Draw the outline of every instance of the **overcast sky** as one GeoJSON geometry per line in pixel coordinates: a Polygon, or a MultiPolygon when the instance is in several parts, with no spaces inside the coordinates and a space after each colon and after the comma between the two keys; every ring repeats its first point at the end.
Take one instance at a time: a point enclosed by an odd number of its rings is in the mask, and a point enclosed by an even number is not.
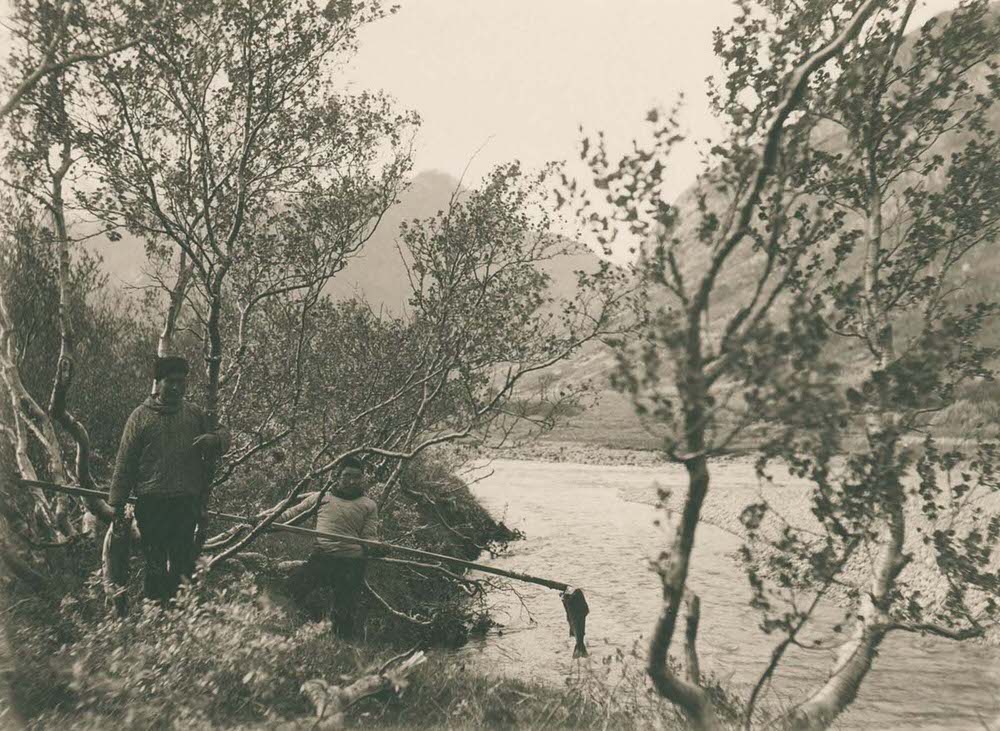
{"type": "MultiPolygon", "coordinates": [[[[439,169],[458,176],[479,148],[465,182],[476,182],[493,164],[515,158],[534,168],[549,160],[575,158],[579,124],[590,130],[605,130],[610,140],[625,144],[641,131],[644,114],[655,105],[669,106],[682,91],[686,98],[684,121],[691,138],[703,138],[716,128],[706,106],[704,78],[717,70],[711,47],[713,29],[730,21],[734,6],[731,0],[398,0],[400,12],[363,30],[360,52],[347,71],[347,77],[360,88],[381,88],[420,113],[424,122],[417,141],[416,170],[439,169]]],[[[695,177],[697,156],[693,148],[675,159],[676,192],[680,192],[695,177]]],[[[913,27],[935,14],[958,5],[958,0],[923,0],[913,18],[913,27]]]]}
{"type": "MultiPolygon", "coordinates": [[[[437,169],[458,177],[469,163],[467,182],[474,183],[496,163],[516,159],[534,168],[552,160],[575,159],[580,125],[590,132],[604,130],[612,144],[624,145],[642,131],[642,119],[652,106],[670,106],[682,92],[685,96],[684,124],[691,139],[702,139],[718,129],[707,108],[704,79],[718,70],[712,51],[712,30],[728,24],[734,13],[734,0],[395,0],[400,12],[362,30],[359,53],[345,69],[347,81],[358,88],[383,89],[421,116],[424,123],[417,140],[415,170],[437,169]]],[[[698,156],[692,146],[675,157],[676,193],[686,188],[696,173],[698,156]]],[[[960,0],[921,0],[911,22],[913,28],[935,14],[957,6],[960,0]]],[[[0,17],[10,14],[10,0],[0,0],[0,17]]],[[[0,27],[0,47],[6,46],[7,32],[0,27]]]]}

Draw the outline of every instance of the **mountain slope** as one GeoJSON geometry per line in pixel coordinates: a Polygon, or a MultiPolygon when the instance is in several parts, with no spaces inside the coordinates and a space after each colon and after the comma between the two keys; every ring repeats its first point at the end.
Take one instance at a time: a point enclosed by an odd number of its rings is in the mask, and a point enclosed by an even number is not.
{"type": "MultiPolygon", "coordinates": [[[[628,418],[630,406],[621,395],[604,390],[601,404],[587,412],[572,425],[557,432],[553,438],[593,441],[616,446],[653,446],[657,441],[655,424],[651,434],[641,426],[637,417],[628,418]]],[[[726,264],[712,293],[709,328],[718,330],[727,319],[749,301],[763,263],[763,254],[749,255],[745,249],[726,264]]],[[[975,302],[996,299],[996,283],[1000,277],[1000,248],[995,242],[981,245],[967,255],[952,283],[961,289],[953,297],[953,304],[959,308],[975,302]]],[[[1000,424],[1000,388],[988,383],[972,383],[963,390],[957,403],[936,420],[950,435],[985,423],[988,433],[1000,424]]],[[[696,228],[702,220],[698,206],[698,190],[693,186],[676,200],[680,221],[676,235],[687,244],[681,250],[679,266],[687,282],[699,281],[709,263],[710,249],[697,241],[696,228]]],[[[610,353],[588,352],[563,372],[564,379],[573,380],[586,376],[606,383],[615,363],[610,353]]],[[[867,353],[857,341],[838,341],[837,359],[843,365],[845,382],[858,378],[867,360],[867,353]]],[[[850,149],[844,135],[831,125],[819,130],[817,137],[830,153],[846,153],[850,149]]],[[[966,144],[969,135],[950,132],[938,139],[932,151],[948,159],[966,144]]],[[[911,177],[899,181],[898,188],[920,181],[929,190],[940,190],[945,180],[944,172],[939,170],[925,178],[911,177]]],[[[990,70],[984,65],[979,65],[967,77],[975,88],[986,89],[990,70]]],[[[994,322],[984,338],[988,344],[1000,346],[1000,323],[994,322]]],[[[726,202],[715,190],[708,193],[708,208],[720,212],[726,202]]],[[[857,251],[844,263],[847,271],[860,272],[862,252],[857,251]]],[[[992,107],[989,124],[1000,132],[1000,105],[992,107]]],[[[900,54],[904,62],[917,35],[911,33],[904,43],[900,54]]],[[[897,325],[897,332],[905,339],[913,324],[904,321],[897,325]]],[[[995,19],[1000,14],[1000,2],[994,2],[990,8],[995,19]]],[[[831,241],[824,247],[827,254],[831,253],[835,242],[831,241]]],[[[778,316],[787,304],[779,303],[775,310],[778,316]]],[[[861,226],[861,222],[848,220],[848,226],[861,226]]],[[[937,18],[939,24],[950,14],[946,13],[937,18]]]]}

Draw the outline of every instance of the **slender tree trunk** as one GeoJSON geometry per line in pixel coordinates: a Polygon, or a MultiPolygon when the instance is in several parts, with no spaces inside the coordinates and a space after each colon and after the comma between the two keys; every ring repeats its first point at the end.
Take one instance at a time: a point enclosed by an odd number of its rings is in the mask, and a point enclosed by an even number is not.
{"type": "MultiPolygon", "coordinates": [[[[91,445],[87,429],[68,411],[68,400],[75,373],[75,353],[76,339],[73,331],[69,284],[70,276],[70,241],[65,216],[63,185],[65,177],[73,163],[71,144],[67,141],[62,144],[60,167],[52,174],[51,209],[59,249],[58,270],[59,299],[58,314],[60,329],[60,350],[48,408],[48,417],[70,434],[77,446],[75,463],[77,482],[86,489],[97,489],[90,470],[91,445]]],[[[105,501],[95,498],[85,499],[86,510],[82,525],[83,533],[96,532],[98,518],[110,522],[114,512],[105,501]]],[[[50,460],[58,463],[59,469],[51,472],[58,483],[67,484],[70,480],[53,428],[53,444],[56,452],[50,456],[50,460]]],[[[76,531],[69,520],[70,501],[61,495],[56,511],[60,526],[69,535],[76,531]]]]}
{"type": "MultiPolygon", "coordinates": [[[[59,445],[55,440],[55,433],[47,414],[32,397],[23,384],[16,361],[17,340],[2,292],[0,293],[0,362],[4,383],[9,394],[12,419],[7,434],[12,439],[17,469],[25,479],[37,479],[37,471],[29,452],[30,435],[32,431],[50,459],[59,445]]],[[[35,501],[35,518],[41,531],[58,533],[57,520],[49,501],[41,490],[32,490],[35,501]]],[[[59,475],[62,467],[61,460],[53,466],[52,475],[59,475]]]]}
{"type": "Polygon", "coordinates": [[[194,270],[193,265],[188,263],[186,253],[182,251],[179,258],[178,275],[174,288],[169,291],[168,309],[164,319],[164,325],[159,337],[157,347],[157,356],[164,357],[173,353],[174,342],[173,342],[184,299],[194,270]]]}
{"type": "Polygon", "coordinates": [[[206,407],[212,427],[217,426],[218,420],[221,365],[223,346],[221,332],[221,311],[222,307],[221,282],[210,292],[209,314],[206,326],[206,336],[208,344],[207,365],[207,382],[206,407]]]}
{"type": "Polygon", "coordinates": [[[792,712],[790,727],[794,729],[826,729],[856,699],[859,688],[870,670],[875,656],[887,632],[890,621],[888,612],[891,594],[896,578],[906,563],[903,551],[904,525],[902,508],[898,507],[892,510],[880,537],[882,544],[868,593],[864,594],[851,638],[841,648],[829,678],[811,697],[792,712]]]}
{"type": "Polygon", "coordinates": [[[24,728],[24,722],[16,710],[10,680],[15,670],[15,658],[9,638],[9,617],[6,613],[10,606],[10,597],[8,590],[10,583],[10,559],[17,559],[20,552],[16,546],[19,527],[13,524],[20,521],[12,500],[14,469],[7,456],[7,450],[0,444],[0,558],[0,581],[3,585],[3,589],[0,593],[0,612],[4,612],[8,621],[0,622],[0,727],[14,729],[24,728]]]}
{"type": "Polygon", "coordinates": [[[710,696],[697,683],[680,678],[667,665],[668,654],[683,602],[696,531],[702,507],[709,488],[709,472],[706,458],[703,453],[705,443],[704,406],[706,401],[700,371],[700,344],[697,339],[691,339],[686,364],[689,374],[682,385],[685,408],[685,445],[687,452],[683,457],[689,480],[686,501],[670,547],[660,560],[660,572],[663,589],[663,601],[660,614],[651,640],[648,671],[658,692],[680,708],[696,728],[711,731],[720,728],[710,696]]]}
{"type": "MultiPolygon", "coordinates": [[[[58,248],[58,278],[59,288],[58,317],[60,328],[60,349],[48,409],[49,417],[61,422],[66,413],[67,401],[74,373],[74,340],[68,284],[70,264],[69,239],[64,210],[63,181],[73,163],[71,145],[67,139],[61,146],[61,166],[53,173],[50,205],[58,248]]],[[[69,480],[53,424],[49,423],[47,427],[51,430],[50,469],[53,479],[60,484],[66,484],[69,480]]],[[[61,529],[67,536],[76,532],[71,523],[70,512],[72,505],[69,497],[60,495],[56,501],[56,518],[61,529]]],[[[53,85],[58,86],[58,78],[53,76],[53,85]]],[[[60,108],[61,116],[65,117],[64,110],[60,108]]],[[[61,100],[61,95],[55,95],[57,99],[61,100]]]]}
{"type": "MultiPolygon", "coordinates": [[[[210,429],[217,429],[219,422],[219,399],[222,353],[221,320],[222,298],[221,293],[223,272],[215,279],[214,286],[210,288],[209,315],[206,325],[206,334],[209,347],[207,358],[207,398],[206,409],[210,429]]],[[[210,502],[218,463],[218,456],[213,456],[211,461],[206,461],[207,480],[201,497],[202,517],[210,502]]],[[[200,518],[195,538],[196,550],[200,553],[207,539],[206,526],[200,518]]]]}
{"type": "MultiPolygon", "coordinates": [[[[884,515],[879,533],[879,553],[874,565],[869,591],[863,595],[851,637],[841,648],[828,680],[791,714],[791,727],[797,729],[826,729],[856,697],[860,686],[866,677],[890,624],[889,610],[896,579],[908,561],[904,553],[905,529],[905,494],[895,468],[898,435],[895,415],[878,403],[870,405],[866,420],[868,448],[878,464],[873,482],[864,488],[880,496],[884,515]]],[[[869,154],[869,211],[866,223],[866,247],[863,276],[864,296],[864,334],[875,359],[872,374],[884,371],[895,359],[893,331],[879,291],[883,228],[881,191],[879,186],[874,154],[869,154]]]]}

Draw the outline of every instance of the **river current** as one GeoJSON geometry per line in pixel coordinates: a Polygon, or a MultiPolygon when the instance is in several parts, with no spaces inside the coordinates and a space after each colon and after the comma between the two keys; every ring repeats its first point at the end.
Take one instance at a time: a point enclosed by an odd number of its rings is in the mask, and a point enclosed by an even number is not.
{"type": "MultiPolygon", "coordinates": [[[[646,488],[657,480],[664,484],[664,470],[655,467],[605,466],[499,460],[492,464],[493,473],[472,488],[493,515],[527,535],[493,564],[584,587],[591,611],[587,623],[588,658],[574,660],[565,615],[557,592],[534,585],[518,585],[520,596],[500,595],[495,611],[504,628],[464,650],[482,668],[499,673],[559,683],[588,664],[595,668],[621,651],[641,668],[648,637],[659,608],[660,583],[649,562],[666,544],[667,530],[655,523],[663,515],[650,505],[625,500],[630,488],[646,488]]],[[[1000,714],[1000,661],[996,647],[898,633],[887,638],[854,704],[836,726],[845,729],[984,729],[1000,714]]],[[[689,583],[701,597],[701,622],[698,645],[703,673],[711,673],[745,697],[765,666],[776,640],[759,630],[757,614],[747,606],[749,594],[746,578],[731,556],[740,540],[717,528],[703,524],[699,529],[689,583]]],[[[805,691],[826,678],[832,655],[827,651],[793,649],[786,656],[774,678],[767,703],[774,707],[796,702],[805,691]]],[[[737,489],[747,481],[747,466],[736,463],[713,466],[713,490],[737,489]]],[[[820,627],[842,620],[843,612],[832,605],[820,610],[820,627]]]]}

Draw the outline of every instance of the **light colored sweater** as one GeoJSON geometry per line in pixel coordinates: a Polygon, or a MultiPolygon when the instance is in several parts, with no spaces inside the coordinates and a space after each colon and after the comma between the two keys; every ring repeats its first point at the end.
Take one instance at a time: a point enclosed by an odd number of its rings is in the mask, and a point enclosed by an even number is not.
{"type": "MultiPolygon", "coordinates": [[[[378,509],[375,501],[364,495],[353,497],[347,497],[334,494],[329,494],[324,497],[317,514],[316,531],[325,532],[374,540],[377,536],[378,509]]],[[[317,547],[322,552],[340,558],[363,558],[362,547],[358,544],[335,540],[317,538],[317,547]]]]}

